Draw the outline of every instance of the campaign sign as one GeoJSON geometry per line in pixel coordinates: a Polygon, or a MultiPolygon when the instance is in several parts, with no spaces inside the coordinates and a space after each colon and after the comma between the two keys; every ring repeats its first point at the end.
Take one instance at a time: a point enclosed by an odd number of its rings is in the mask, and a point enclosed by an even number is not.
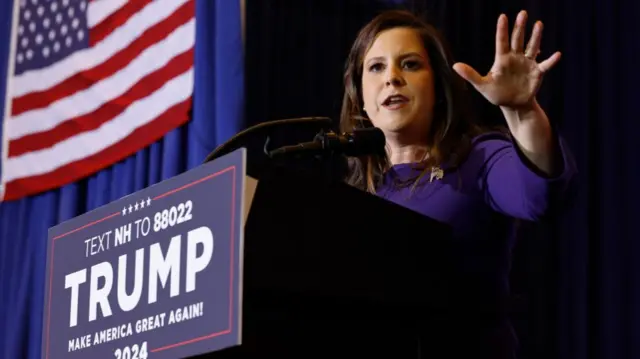
{"type": "Polygon", "coordinates": [[[64,358],[166,359],[187,357],[241,344],[241,303],[245,162],[246,150],[242,149],[53,227],[49,231],[43,333],[42,358],[64,358]]]}

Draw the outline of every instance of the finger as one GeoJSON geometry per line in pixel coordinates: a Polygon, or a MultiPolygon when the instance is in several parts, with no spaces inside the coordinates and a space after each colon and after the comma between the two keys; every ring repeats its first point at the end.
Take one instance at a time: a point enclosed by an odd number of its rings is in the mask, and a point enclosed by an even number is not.
{"type": "Polygon", "coordinates": [[[464,79],[470,83],[475,87],[481,86],[484,82],[484,78],[474,69],[470,66],[466,64],[462,63],[457,63],[453,65],[454,70],[464,79]]]}
{"type": "Polygon", "coordinates": [[[516,52],[523,52],[524,43],[525,27],[526,25],[527,15],[526,11],[521,11],[518,15],[515,22],[514,27],[512,34],[511,41],[511,49],[516,52]]]}
{"type": "Polygon", "coordinates": [[[556,52],[547,59],[542,62],[538,64],[539,69],[544,73],[548,72],[551,69],[558,63],[561,57],[561,53],[560,52],[556,52]]]}
{"type": "Polygon", "coordinates": [[[506,15],[501,14],[498,19],[496,33],[496,55],[505,54],[509,52],[508,24],[508,20],[506,15]]]}
{"type": "Polygon", "coordinates": [[[543,22],[537,21],[534,26],[531,37],[528,44],[525,52],[525,56],[531,59],[535,59],[539,52],[543,29],[543,22]]]}

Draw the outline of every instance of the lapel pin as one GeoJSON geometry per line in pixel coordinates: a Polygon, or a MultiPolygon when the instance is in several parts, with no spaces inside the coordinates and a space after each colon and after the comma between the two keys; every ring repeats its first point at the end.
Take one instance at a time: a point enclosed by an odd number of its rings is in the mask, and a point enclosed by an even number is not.
{"type": "Polygon", "coordinates": [[[442,179],[444,175],[444,171],[439,167],[432,168],[432,169],[429,182],[433,182],[434,178],[438,180],[442,179]]]}

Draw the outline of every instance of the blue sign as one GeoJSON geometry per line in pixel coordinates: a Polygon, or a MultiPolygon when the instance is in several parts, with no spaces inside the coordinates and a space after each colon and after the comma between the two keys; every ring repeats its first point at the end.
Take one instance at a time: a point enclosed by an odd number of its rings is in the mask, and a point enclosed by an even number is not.
{"type": "Polygon", "coordinates": [[[241,149],[175,177],[128,196],[51,228],[48,243],[42,357],[46,359],[73,358],[156,359],[181,358],[209,352],[240,344],[244,193],[245,179],[245,150],[241,149]]]}

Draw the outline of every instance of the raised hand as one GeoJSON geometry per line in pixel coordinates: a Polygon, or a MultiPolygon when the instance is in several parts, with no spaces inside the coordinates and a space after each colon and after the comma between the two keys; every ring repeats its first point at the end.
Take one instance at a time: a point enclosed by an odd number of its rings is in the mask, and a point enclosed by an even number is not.
{"type": "Polygon", "coordinates": [[[508,31],[508,21],[506,15],[500,15],[497,22],[495,58],[493,65],[488,73],[484,77],[470,66],[463,63],[456,63],[453,67],[458,74],[473,85],[488,101],[495,105],[510,109],[528,108],[535,103],[535,97],[540,87],[544,74],[557,64],[560,59],[560,52],[555,53],[544,61],[537,63],[536,58],[539,53],[543,27],[542,22],[537,21],[534,26],[532,34],[526,48],[524,47],[525,29],[527,18],[527,11],[522,11],[517,15],[510,42],[508,31]]]}

